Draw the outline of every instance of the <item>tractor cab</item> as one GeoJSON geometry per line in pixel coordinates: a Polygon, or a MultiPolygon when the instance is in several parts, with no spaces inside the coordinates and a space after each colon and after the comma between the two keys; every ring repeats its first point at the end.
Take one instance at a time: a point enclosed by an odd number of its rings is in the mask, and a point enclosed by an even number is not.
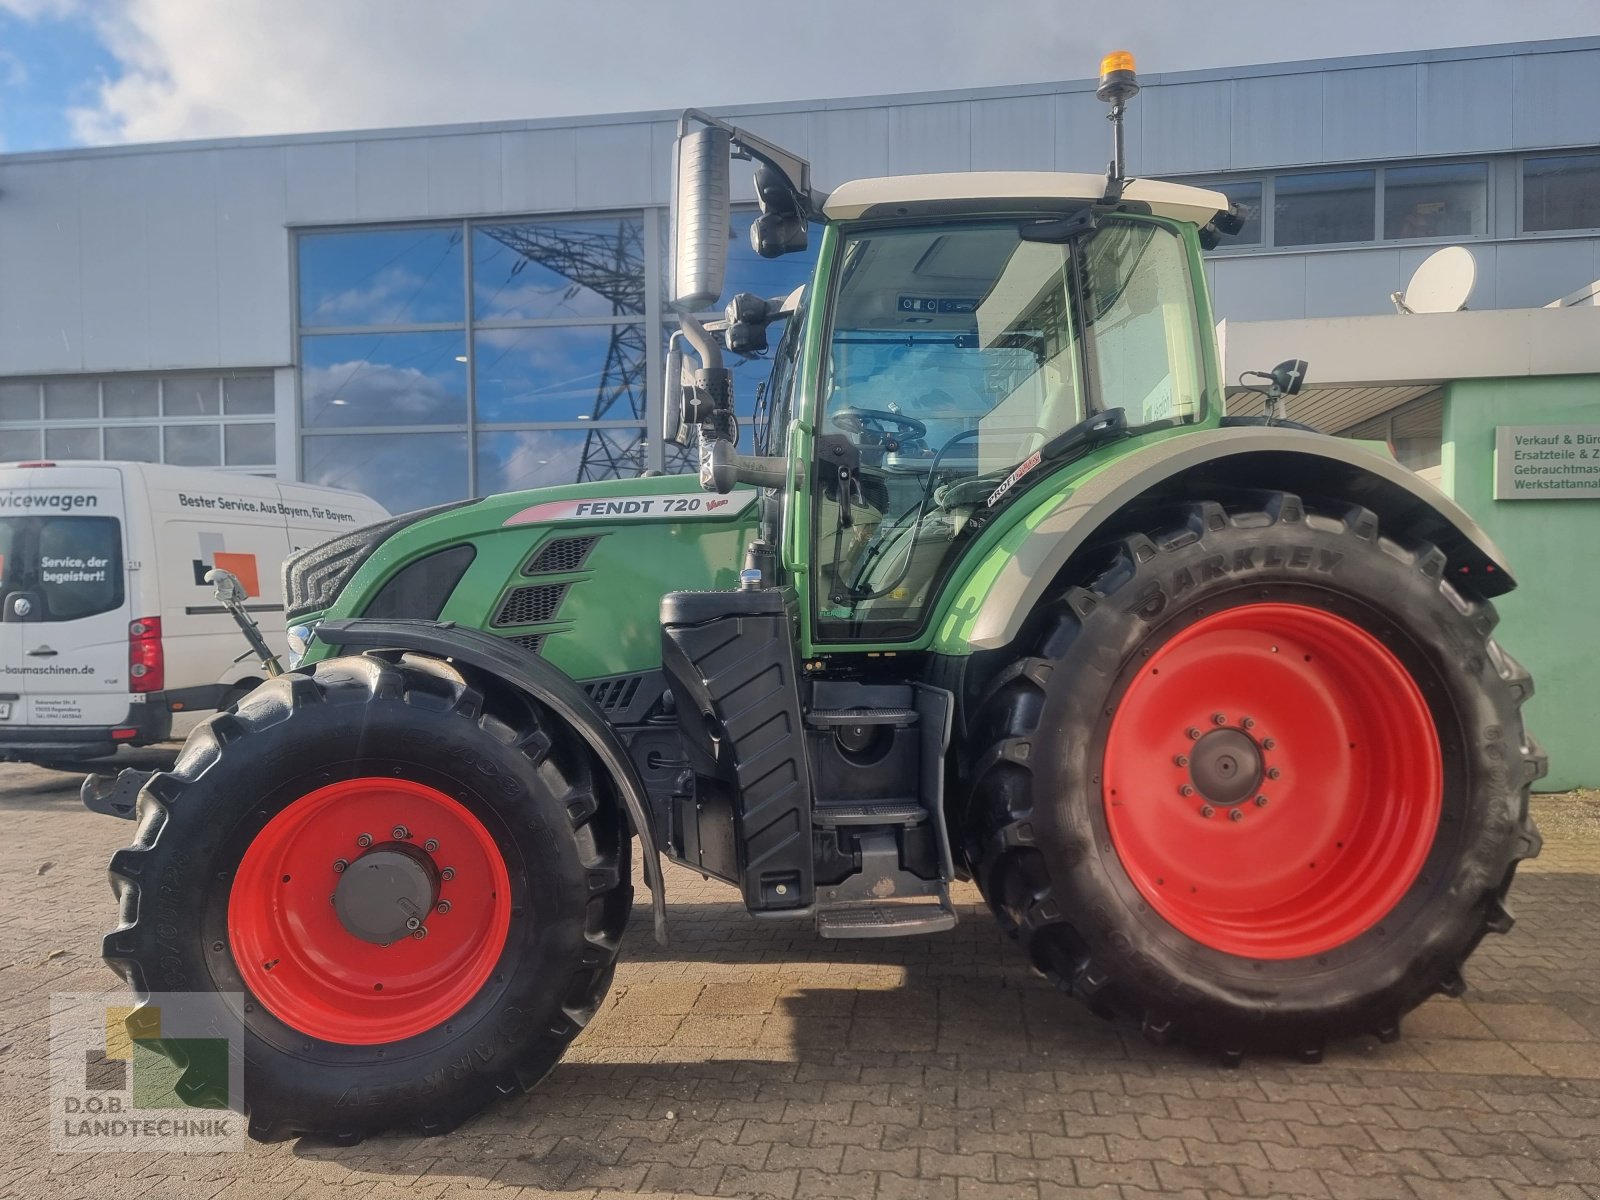
{"type": "Polygon", "coordinates": [[[794,491],[786,503],[771,502],[767,535],[806,609],[809,649],[916,642],[926,634],[946,583],[977,536],[1051,470],[1119,439],[1219,423],[1223,403],[1199,252],[1203,242],[1235,220],[1223,195],[1182,185],[1108,177],[1056,172],[993,172],[858,180],[824,195],[811,188],[809,166],[768,143],[701,113],[689,112],[681,125],[675,215],[675,302],[682,325],[668,363],[667,438],[698,447],[702,486],[722,493],[741,483],[794,491]],[[721,291],[730,155],[755,159],[763,215],[751,228],[756,250],[771,256],[804,248],[813,233],[822,241],[814,281],[788,298],[734,297],[722,322],[703,327],[693,314],[721,291]],[[781,317],[787,322],[762,399],[755,456],[734,450],[732,379],[723,356],[767,349],[764,328],[781,317]]]}

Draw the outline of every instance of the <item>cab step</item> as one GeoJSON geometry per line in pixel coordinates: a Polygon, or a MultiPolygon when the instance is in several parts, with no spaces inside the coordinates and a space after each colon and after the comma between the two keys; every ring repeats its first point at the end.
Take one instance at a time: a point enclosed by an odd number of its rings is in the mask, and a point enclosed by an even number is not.
{"type": "Polygon", "coordinates": [[[892,726],[904,728],[916,725],[920,716],[914,708],[842,708],[838,709],[815,709],[804,715],[807,726],[814,728],[823,728],[865,726],[892,726]]]}
{"type": "Polygon", "coordinates": [[[928,820],[927,810],[916,800],[880,800],[851,804],[837,804],[817,805],[812,812],[813,825],[820,827],[879,825],[883,824],[909,826],[922,824],[928,820]]]}
{"type": "Polygon", "coordinates": [[[816,914],[816,925],[819,935],[826,938],[853,939],[890,937],[942,932],[953,928],[957,922],[956,914],[941,898],[899,902],[854,902],[823,909],[816,914]]]}

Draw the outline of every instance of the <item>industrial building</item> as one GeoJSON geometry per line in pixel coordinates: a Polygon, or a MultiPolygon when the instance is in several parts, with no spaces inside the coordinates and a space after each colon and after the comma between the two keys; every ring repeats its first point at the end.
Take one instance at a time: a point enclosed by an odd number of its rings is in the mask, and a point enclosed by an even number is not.
{"type": "MultiPolygon", "coordinates": [[[[231,468],[357,488],[398,509],[480,493],[670,466],[653,438],[661,391],[663,229],[674,113],[655,113],[0,155],[0,458],[128,458],[231,468]]],[[[1600,277],[1600,38],[1150,75],[1130,115],[1129,147],[1135,173],[1217,185],[1251,215],[1245,229],[1209,257],[1217,315],[1231,322],[1379,313],[1431,249],[1458,242],[1479,262],[1472,308],[1541,306],[1600,277]]],[[[731,117],[809,156],[823,188],[856,176],[977,169],[1101,169],[1107,155],[1106,123],[1090,79],[1007,88],[754,106],[731,117]]],[[[1378,419],[1416,466],[1438,461],[1440,420],[1436,397],[1402,390],[1350,404],[1331,398],[1295,413],[1337,433],[1378,419]]],[[[781,294],[805,273],[803,259],[756,260],[736,228],[730,288],[781,294]]],[[[749,408],[763,366],[740,371],[741,407],[749,408]]]]}

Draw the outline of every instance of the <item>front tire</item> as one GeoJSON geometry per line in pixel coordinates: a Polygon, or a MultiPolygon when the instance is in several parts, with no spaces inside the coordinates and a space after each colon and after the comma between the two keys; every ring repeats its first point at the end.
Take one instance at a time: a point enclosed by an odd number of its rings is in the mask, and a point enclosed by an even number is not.
{"type": "Polygon", "coordinates": [[[1295,496],[1277,493],[1257,508],[1199,503],[1149,533],[1123,539],[1088,586],[1069,588],[1030,623],[1032,651],[997,674],[974,719],[978,748],[966,825],[968,862],[989,904],[1040,970],[1104,1015],[1131,1015],[1151,1038],[1214,1048],[1234,1062],[1247,1050],[1287,1051],[1314,1061],[1328,1038],[1365,1033],[1396,1038],[1402,1015],[1431,995],[1462,991],[1461,966],[1486,932],[1511,928],[1504,902],[1518,861],[1538,854],[1539,840],[1528,814],[1528,787],[1545,769],[1518,711],[1532,691],[1529,675],[1492,640],[1493,608],[1460,593],[1444,577],[1445,555],[1423,540],[1383,537],[1370,511],[1307,511],[1295,496]]]}
{"type": "MultiPolygon", "coordinates": [[[[609,985],[631,900],[627,833],[608,785],[574,735],[528,698],[470,679],[449,664],[417,656],[373,655],[329,660],[269,682],[195,729],[172,773],[154,776],[140,793],[136,842],[113,856],[110,874],[122,921],[105,939],[103,956],[145,1002],[153,992],[211,991],[233,998],[244,1037],[244,1104],[251,1136],[266,1141],[317,1133],[346,1144],[393,1126],[428,1135],[446,1132],[499,1096],[530,1087],[546,1074],[597,1009],[609,985]]],[[[195,1064],[183,1063],[179,1094],[204,1100],[226,1093],[195,1064]]]]}

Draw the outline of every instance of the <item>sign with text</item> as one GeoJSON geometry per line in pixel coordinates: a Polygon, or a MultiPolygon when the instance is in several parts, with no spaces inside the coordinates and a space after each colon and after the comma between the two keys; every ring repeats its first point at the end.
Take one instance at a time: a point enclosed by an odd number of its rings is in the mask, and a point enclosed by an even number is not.
{"type": "Polygon", "coordinates": [[[1530,499],[1600,498],[1600,424],[1498,427],[1496,431],[1494,499],[1530,499]]]}

